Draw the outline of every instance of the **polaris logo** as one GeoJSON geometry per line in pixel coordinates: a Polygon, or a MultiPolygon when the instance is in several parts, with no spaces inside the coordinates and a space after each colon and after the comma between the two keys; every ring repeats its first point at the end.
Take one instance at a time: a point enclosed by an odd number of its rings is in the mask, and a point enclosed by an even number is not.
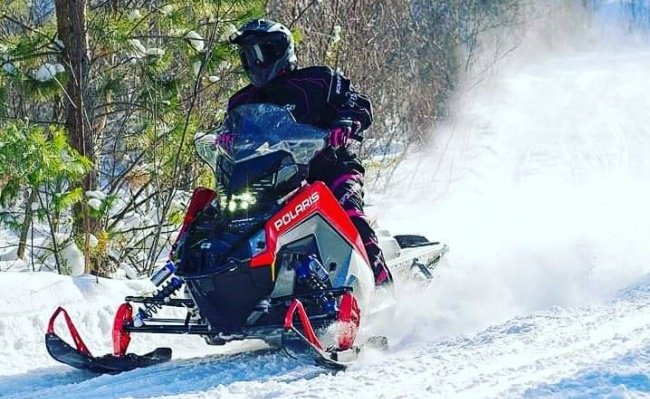
{"type": "Polygon", "coordinates": [[[305,199],[300,203],[296,205],[294,209],[290,210],[273,222],[276,231],[278,231],[284,226],[289,225],[292,221],[296,220],[299,216],[307,211],[319,201],[319,196],[318,192],[313,192],[309,197],[305,199]]]}

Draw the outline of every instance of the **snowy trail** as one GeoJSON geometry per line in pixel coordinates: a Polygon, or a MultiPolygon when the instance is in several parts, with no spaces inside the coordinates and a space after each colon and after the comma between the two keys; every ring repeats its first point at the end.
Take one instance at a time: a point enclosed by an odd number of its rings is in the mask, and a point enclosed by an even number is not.
{"type": "Polygon", "coordinates": [[[308,378],[324,371],[316,366],[305,367],[305,362],[295,361],[275,352],[263,351],[246,354],[227,356],[215,355],[192,359],[177,360],[161,365],[112,376],[108,375],[97,376],[96,374],[80,371],[61,372],[62,368],[54,368],[33,372],[29,376],[23,375],[0,379],[0,390],[2,398],[103,398],[148,397],[162,395],[185,394],[189,391],[205,391],[221,384],[228,385],[238,382],[263,381],[280,376],[281,381],[293,378],[308,378]]]}
{"type": "Polygon", "coordinates": [[[404,287],[399,318],[381,328],[393,345],[387,357],[367,351],[360,362],[345,372],[334,375],[304,360],[294,361],[278,353],[265,351],[237,354],[249,344],[208,347],[197,337],[136,336],[131,349],[142,353],[161,345],[175,348],[173,362],[113,376],[97,376],[61,366],[48,357],[43,344],[45,325],[56,303],[67,306],[90,348],[97,353],[109,353],[112,313],[122,297],[144,288],[138,282],[100,281],[23,273],[0,274],[0,278],[0,365],[0,398],[306,398],[551,397],[650,396],[650,216],[650,125],[646,119],[650,95],[650,43],[626,38],[587,35],[587,39],[565,40],[544,36],[522,46],[483,83],[458,97],[452,122],[437,132],[433,142],[401,167],[388,194],[374,198],[382,210],[381,224],[396,233],[419,233],[447,242],[452,249],[434,284],[425,291],[404,287]]]}
{"type": "Polygon", "coordinates": [[[224,357],[215,355],[194,359],[186,359],[113,376],[100,376],[58,367],[36,370],[30,373],[0,379],[0,390],[3,398],[124,398],[166,397],[191,398],[238,397],[246,398],[319,397],[377,397],[377,391],[388,397],[422,397],[541,397],[574,386],[580,387],[579,393],[587,397],[611,392],[618,384],[602,388],[602,378],[625,382],[640,391],[650,391],[648,355],[650,351],[650,281],[644,281],[621,293],[619,297],[603,305],[572,309],[557,308],[527,316],[521,316],[473,334],[433,340],[427,343],[409,342],[394,347],[386,359],[370,353],[347,372],[334,375],[305,361],[294,361],[277,353],[265,351],[224,357]],[[576,375],[572,381],[562,381],[563,377],[576,375]],[[553,386],[547,381],[560,381],[553,386]],[[594,378],[598,383],[589,385],[594,378]]]}
{"type": "MultiPolygon", "coordinates": [[[[413,344],[395,349],[388,359],[368,358],[349,371],[335,375],[321,374],[311,379],[307,378],[284,380],[243,382],[198,393],[185,393],[183,398],[237,397],[238,392],[244,393],[243,397],[257,398],[358,397],[364,398],[379,397],[379,392],[386,397],[502,397],[541,396],[554,388],[543,385],[533,390],[528,389],[548,381],[554,381],[564,376],[584,373],[593,370],[608,370],[607,362],[614,359],[646,353],[650,350],[650,338],[647,333],[650,328],[650,290],[644,284],[629,291],[623,297],[605,305],[573,310],[557,309],[515,319],[469,336],[463,335],[424,344],[413,344]]],[[[626,376],[617,361],[608,371],[614,375],[626,376]]],[[[634,382],[646,391],[650,388],[647,378],[637,377],[634,382]]],[[[635,373],[650,373],[650,365],[645,361],[635,373]]],[[[598,392],[599,387],[580,393],[588,397],[598,392]]]]}

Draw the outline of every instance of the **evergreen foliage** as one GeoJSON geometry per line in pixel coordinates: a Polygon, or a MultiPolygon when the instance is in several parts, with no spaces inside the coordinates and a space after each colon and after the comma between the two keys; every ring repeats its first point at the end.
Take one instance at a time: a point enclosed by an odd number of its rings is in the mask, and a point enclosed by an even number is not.
{"type": "MultiPolygon", "coordinates": [[[[310,0],[45,0],[21,1],[0,0],[0,167],[0,223],[10,223],[19,233],[22,245],[29,231],[49,236],[57,257],[57,240],[75,241],[85,254],[88,271],[108,276],[120,267],[147,274],[164,255],[181,220],[191,190],[199,185],[212,186],[212,173],[201,165],[194,153],[193,138],[197,132],[211,129],[222,121],[229,96],[246,84],[235,49],[228,42],[229,35],[247,19],[268,15],[292,28],[301,65],[326,64],[344,71],[361,91],[373,98],[376,120],[361,150],[370,171],[380,175],[398,163],[406,148],[426,142],[433,125],[445,115],[445,106],[463,69],[472,65],[487,33],[518,24],[523,3],[516,0],[399,0],[318,1],[310,0]]],[[[495,59],[510,49],[496,48],[495,59]]]]}
{"type": "MultiPolygon", "coordinates": [[[[107,274],[126,263],[142,272],[150,271],[169,241],[169,236],[182,220],[183,201],[199,179],[205,184],[212,184],[209,174],[194,156],[192,139],[197,130],[204,130],[220,123],[228,96],[245,83],[237,69],[238,56],[227,42],[229,34],[246,19],[264,14],[264,2],[236,0],[134,1],[80,1],[85,10],[89,66],[80,76],[75,69],[71,44],[59,35],[62,23],[71,23],[60,13],[69,3],[41,1],[35,3],[4,1],[0,18],[0,98],[5,99],[0,107],[1,123],[0,153],[1,199],[5,205],[13,204],[12,211],[2,213],[22,228],[32,207],[44,213],[43,204],[28,204],[32,189],[48,196],[47,205],[58,210],[49,215],[61,219],[89,216],[98,222],[94,229],[86,229],[87,224],[80,224],[80,230],[63,232],[73,235],[93,264],[93,272],[107,274]],[[75,99],[70,81],[82,88],[84,128],[83,140],[66,133],[70,128],[67,110],[75,99]],[[103,198],[89,197],[83,190],[101,191],[103,198]],[[99,245],[88,246],[91,234],[99,240],[99,245]],[[81,213],[70,210],[79,205],[81,213]]],[[[60,221],[52,221],[49,236],[59,233],[60,221]]]]}

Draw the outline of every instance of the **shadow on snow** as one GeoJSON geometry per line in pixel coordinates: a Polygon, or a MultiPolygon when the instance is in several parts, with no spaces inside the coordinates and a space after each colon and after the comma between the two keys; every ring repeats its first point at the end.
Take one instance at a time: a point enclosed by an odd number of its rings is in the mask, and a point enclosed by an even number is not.
{"type": "Polygon", "coordinates": [[[173,361],[163,364],[114,375],[100,375],[78,370],[61,373],[59,368],[42,369],[28,374],[0,379],[0,397],[4,399],[15,398],[80,398],[99,397],[109,399],[114,399],[126,396],[136,398],[204,391],[222,385],[227,385],[235,382],[256,380],[265,381],[272,378],[276,381],[291,381],[297,379],[310,379],[331,371],[313,365],[313,357],[302,356],[298,359],[291,359],[278,350],[265,350],[234,355],[219,355],[173,361]]]}

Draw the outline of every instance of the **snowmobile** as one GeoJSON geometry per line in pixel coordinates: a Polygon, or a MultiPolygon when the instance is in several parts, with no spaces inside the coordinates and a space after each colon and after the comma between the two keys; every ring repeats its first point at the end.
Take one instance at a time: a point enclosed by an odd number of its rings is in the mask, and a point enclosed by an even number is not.
{"type": "MultiPolygon", "coordinates": [[[[361,345],[355,343],[362,319],[371,318],[373,306],[380,298],[363,244],[355,227],[326,185],[320,182],[307,183],[308,163],[325,145],[326,131],[296,122],[288,109],[268,104],[242,105],[228,115],[221,129],[228,130],[231,141],[215,140],[216,134],[206,134],[195,139],[196,152],[214,171],[218,189],[198,188],[192,194],[184,220],[168,262],[150,278],[158,290],[150,296],[127,296],[116,312],[112,331],[113,353],[98,357],[93,356],[84,343],[66,311],[60,306],[51,317],[46,335],[47,350],[54,359],[74,367],[102,373],[116,373],[171,360],[171,348],[159,348],[145,355],[127,354],[131,333],[198,334],[210,345],[222,345],[235,340],[260,339],[291,354],[300,344],[313,354],[318,364],[342,370],[357,358],[361,345]],[[62,340],[54,331],[55,322],[60,315],[64,317],[75,347],[62,340]],[[171,307],[184,308],[187,316],[177,319],[159,317],[159,310],[171,307]]],[[[445,245],[414,235],[392,236],[387,231],[378,231],[380,243],[392,275],[417,275],[427,281],[447,250],[445,245]]],[[[384,339],[370,339],[376,343],[386,344],[384,339]]],[[[391,290],[382,290],[384,299],[391,290]]]]}

